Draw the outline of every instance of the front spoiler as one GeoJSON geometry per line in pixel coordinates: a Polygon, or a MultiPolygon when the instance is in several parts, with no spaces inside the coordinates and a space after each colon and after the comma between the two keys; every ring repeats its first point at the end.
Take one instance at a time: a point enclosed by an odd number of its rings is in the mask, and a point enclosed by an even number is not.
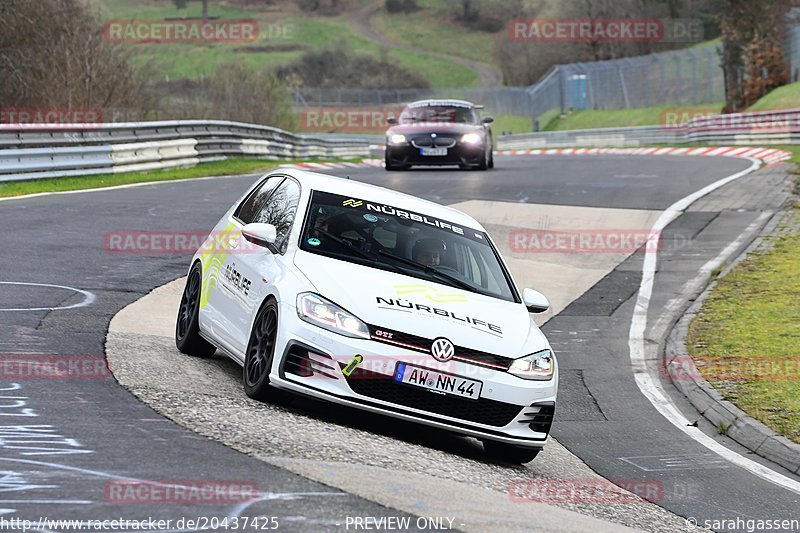
{"type": "Polygon", "coordinates": [[[477,429],[470,425],[438,420],[434,416],[428,417],[397,407],[392,408],[360,398],[349,398],[289,381],[277,376],[273,373],[270,377],[270,384],[276,388],[335,403],[375,413],[430,426],[483,440],[490,440],[533,449],[542,449],[547,442],[549,437],[542,439],[511,437],[501,432],[481,429],[477,429]]]}

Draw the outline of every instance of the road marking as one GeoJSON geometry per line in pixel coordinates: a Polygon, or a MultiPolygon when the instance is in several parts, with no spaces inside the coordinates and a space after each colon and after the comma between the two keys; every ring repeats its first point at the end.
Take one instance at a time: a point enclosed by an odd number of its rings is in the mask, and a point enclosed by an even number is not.
{"type": "MultiPolygon", "coordinates": [[[[648,372],[646,364],[646,343],[645,334],[657,263],[658,239],[663,229],[682,214],[694,202],[719,188],[756,170],[761,163],[751,158],[752,164],[748,169],[719,180],[677,201],[664,211],[651,229],[651,237],[646,245],[649,253],[645,253],[642,269],[642,277],[632,318],[629,336],[629,352],[636,383],[642,393],[662,416],[692,439],[728,461],[765,480],[800,494],[800,483],[731,450],[715,440],[696,427],[681,413],[658,383],[648,372]]],[[[717,258],[721,258],[727,252],[731,251],[728,246],[717,258]]]]}
{"type": "Polygon", "coordinates": [[[0,198],[0,202],[40,197],[56,195],[66,195],[86,193],[119,190],[161,184],[181,183],[192,181],[202,181],[226,178],[238,178],[251,176],[254,177],[267,174],[266,173],[230,175],[198,177],[196,178],[187,178],[172,180],[160,180],[105,187],[64,191],[55,191],[5,197],[0,198]]]}
{"type": "Polygon", "coordinates": [[[0,312],[39,311],[49,311],[73,309],[83,307],[90,305],[96,300],[96,296],[91,292],[71,287],[51,284],[16,282],[0,281],[0,285],[17,285],[56,288],[72,291],[84,295],[84,301],[69,306],[53,307],[25,308],[0,308],[0,312]]]}
{"type": "Polygon", "coordinates": [[[722,458],[713,453],[687,456],[647,456],[621,457],[620,459],[644,471],[662,471],[681,470],[712,469],[729,468],[730,464],[722,458]]]}

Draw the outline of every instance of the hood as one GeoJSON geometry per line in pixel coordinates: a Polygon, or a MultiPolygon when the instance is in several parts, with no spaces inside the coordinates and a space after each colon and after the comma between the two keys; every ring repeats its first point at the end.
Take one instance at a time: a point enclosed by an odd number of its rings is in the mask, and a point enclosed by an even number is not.
{"type": "Polygon", "coordinates": [[[458,123],[443,123],[429,123],[407,124],[396,125],[389,128],[386,133],[387,135],[396,134],[401,134],[409,136],[426,135],[433,133],[455,135],[462,135],[466,133],[475,132],[482,133],[485,128],[481,125],[458,123]]]}
{"type": "Polygon", "coordinates": [[[431,339],[444,336],[457,345],[508,357],[519,357],[546,348],[548,343],[523,305],[407,276],[301,251],[297,251],[294,260],[296,265],[316,288],[317,293],[349,311],[368,324],[431,339]]]}

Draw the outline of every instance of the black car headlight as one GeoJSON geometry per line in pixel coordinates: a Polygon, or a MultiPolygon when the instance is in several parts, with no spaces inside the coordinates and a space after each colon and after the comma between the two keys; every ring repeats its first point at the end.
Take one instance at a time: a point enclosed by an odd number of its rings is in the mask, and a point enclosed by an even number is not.
{"type": "Polygon", "coordinates": [[[524,379],[545,381],[553,379],[555,367],[555,358],[552,350],[546,349],[524,357],[520,358],[514,360],[508,370],[509,373],[524,379]]]}
{"type": "Polygon", "coordinates": [[[350,337],[370,339],[369,329],[366,324],[354,315],[322,297],[313,293],[308,292],[297,295],[297,312],[300,319],[336,333],[350,337]]]}
{"type": "Polygon", "coordinates": [[[482,138],[480,134],[472,132],[474,133],[468,133],[464,134],[461,138],[461,142],[467,144],[477,144],[481,142],[482,138]]]}
{"type": "Polygon", "coordinates": [[[387,140],[388,144],[394,145],[398,145],[405,144],[407,141],[407,137],[406,139],[405,135],[399,134],[393,134],[389,136],[388,136],[387,140]]]}

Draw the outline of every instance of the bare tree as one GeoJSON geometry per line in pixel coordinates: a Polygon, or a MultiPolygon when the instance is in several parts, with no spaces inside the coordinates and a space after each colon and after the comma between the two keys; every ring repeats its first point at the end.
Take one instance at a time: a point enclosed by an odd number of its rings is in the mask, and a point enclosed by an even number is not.
{"type": "Polygon", "coordinates": [[[792,0],[766,0],[756,3],[746,0],[726,0],[721,22],[723,37],[723,47],[722,60],[725,76],[726,96],[725,112],[739,111],[751,105],[769,91],[788,82],[789,77],[783,51],[785,41],[787,17],[792,4],[792,0]]]}
{"type": "Polygon", "coordinates": [[[72,109],[105,109],[117,107],[133,108],[142,106],[142,87],[131,66],[127,54],[104,38],[103,27],[84,2],[77,0],[16,0],[0,5],[0,101],[9,106],[72,109]]]}

